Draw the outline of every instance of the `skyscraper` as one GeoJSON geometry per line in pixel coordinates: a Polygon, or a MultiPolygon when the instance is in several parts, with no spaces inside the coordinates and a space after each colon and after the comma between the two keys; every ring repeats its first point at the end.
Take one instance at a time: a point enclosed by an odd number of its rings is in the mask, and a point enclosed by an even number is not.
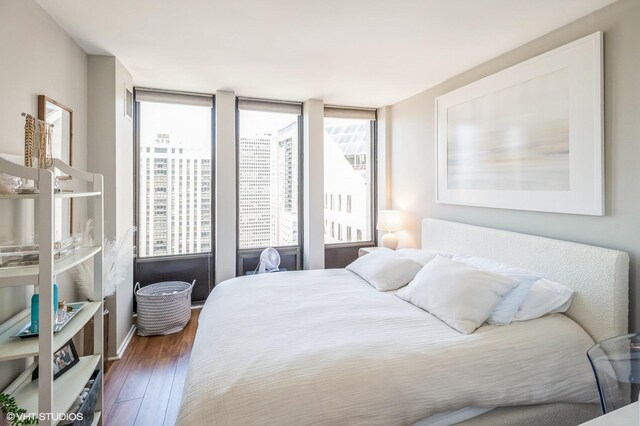
{"type": "Polygon", "coordinates": [[[364,241],[371,239],[371,216],[370,212],[371,200],[371,189],[369,185],[371,141],[370,128],[370,121],[366,120],[332,119],[325,119],[324,152],[325,165],[331,165],[331,173],[325,173],[324,180],[324,194],[325,244],[364,241]]]}
{"type": "Polygon", "coordinates": [[[298,184],[299,177],[298,164],[298,129],[297,122],[293,122],[278,131],[277,138],[273,145],[274,167],[273,174],[275,181],[272,187],[275,192],[272,197],[272,223],[273,227],[272,238],[273,245],[280,246],[296,245],[298,241],[298,198],[299,193],[298,184]]]}
{"type": "Polygon", "coordinates": [[[239,217],[239,245],[242,249],[294,245],[298,243],[298,132],[297,120],[272,133],[264,133],[252,136],[240,136],[239,163],[239,206],[241,213],[239,217]]]}
{"type": "Polygon", "coordinates": [[[239,215],[239,247],[246,248],[252,248],[267,247],[271,245],[272,227],[272,200],[271,183],[273,179],[272,154],[273,134],[265,133],[249,137],[241,137],[239,155],[239,209],[243,213],[239,215]]]}
{"type": "Polygon", "coordinates": [[[199,150],[182,147],[181,141],[172,141],[171,133],[157,133],[153,146],[143,146],[140,150],[140,217],[146,220],[139,220],[139,248],[141,256],[151,256],[185,254],[211,251],[211,161],[209,156],[199,150]]]}

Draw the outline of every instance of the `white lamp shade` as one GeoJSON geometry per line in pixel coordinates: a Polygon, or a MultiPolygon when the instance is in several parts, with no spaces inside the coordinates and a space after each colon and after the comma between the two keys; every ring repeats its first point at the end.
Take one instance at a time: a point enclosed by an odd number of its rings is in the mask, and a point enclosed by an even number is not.
{"type": "Polygon", "coordinates": [[[402,215],[400,211],[390,210],[379,210],[378,216],[377,229],[381,231],[392,232],[401,230],[403,226],[402,215]]]}

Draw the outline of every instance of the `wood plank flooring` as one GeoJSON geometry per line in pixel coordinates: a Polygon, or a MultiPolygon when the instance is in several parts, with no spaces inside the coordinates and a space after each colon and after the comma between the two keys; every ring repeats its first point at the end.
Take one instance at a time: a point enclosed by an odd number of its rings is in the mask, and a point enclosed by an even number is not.
{"type": "Polygon", "coordinates": [[[153,425],[173,426],[176,422],[189,360],[195,336],[200,309],[194,309],[189,323],[183,331],[167,336],[142,337],[134,335],[122,359],[118,361],[111,362],[105,377],[104,402],[104,426],[153,425]]]}

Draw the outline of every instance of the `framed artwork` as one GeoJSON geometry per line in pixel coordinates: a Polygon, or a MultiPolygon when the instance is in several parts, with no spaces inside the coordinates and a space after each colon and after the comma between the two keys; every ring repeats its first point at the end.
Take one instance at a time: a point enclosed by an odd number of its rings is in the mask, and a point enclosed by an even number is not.
{"type": "Polygon", "coordinates": [[[597,32],[441,96],[436,101],[437,179],[436,201],[440,203],[510,209],[592,215],[604,215],[603,114],[603,33],[597,32]]]}

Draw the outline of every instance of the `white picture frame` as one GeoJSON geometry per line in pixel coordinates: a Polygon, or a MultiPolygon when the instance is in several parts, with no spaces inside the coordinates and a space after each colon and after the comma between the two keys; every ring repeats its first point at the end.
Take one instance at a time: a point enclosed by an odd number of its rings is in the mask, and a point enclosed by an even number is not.
{"type": "Polygon", "coordinates": [[[605,214],[604,195],[603,71],[603,33],[597,32],[445,94],[436,99],[436,176],[437,180],[436,203],[601,216],[605,214]]]}

